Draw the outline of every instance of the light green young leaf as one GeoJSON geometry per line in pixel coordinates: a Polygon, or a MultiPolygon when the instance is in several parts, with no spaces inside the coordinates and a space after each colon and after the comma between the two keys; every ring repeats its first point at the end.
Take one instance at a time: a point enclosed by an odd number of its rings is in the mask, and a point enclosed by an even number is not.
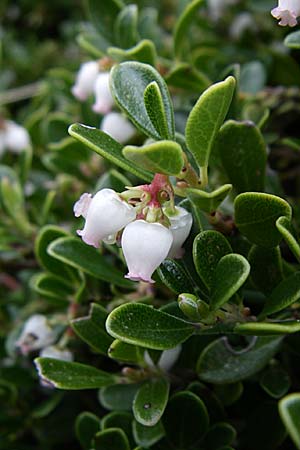
{"type": "Polygon", "coordinates": [[[158,423],[163,414],[168,401],[169,393],[169,382],[163,378],[158,379],[151,379],[142,384],[140,388],[137,392],[133,402],[133,413],[136,420],[141,424],[145,426],[152,427],[158,423]]]}
{"type": "Polygon", "coordinates": [[[261,336],[268,336],[283,335],[295,333],[300,331],[300,320],[289,320],[291,321],[279,322],[281,321],[275,322],[250,322],[238,324],[234,327],[234,332],[244,335],[261,336]]]}
{"type": "Polygon", "coordinates": [[[285,37],[284,44],[288,47],[294,49],[300,49],[300,31],[296,31],[289,34],[285,37]]]}
{"type": "Polygon", "coordinates": [[[188,148],[193,155],[199,167],[208,167],[210,154],[218,132],[225,119],[232,100],[235,87],[235,79],[230,76],[224,81],[215,84],[209,87],[200,97],[190,113],[186,125],[186,141],[188,148]]]}
{"type": "Polygon", "coordinates": [[[165,112],[162,96],[158,85],[156,81],[152,81],[145,89],[144,94],[144,101],[147,112],[150,119],[153,125],[158,133],[162,139],[171,139],[175,136],[170,136],[168,127],[167,118],[165,112]]]}
{"type": "Polygon", "coordinates": [[[147,39],[142,39],[139,43],[132,47],[128,49],[124,50],[117,47],[109,47],[107,50],[108,55],[112,57],[115,60],[120,63],[126,61],[137,61],[141,63],[149,64],[152,66],[156,65],[157,54],[156,49],[154,44],[151,40],[147,39]]]}
{"type": "Polygon", "coordinates": [[[181,171],[184,165],[183,153],[180,145],[173,141],[162,140],[157,142],[146,145],[142,147],[130,146],[126,146],[123,150],[123,155],[129,160],[133,162],[138,166],[154,173],[160,173],[168,175],[178,175],[181,171]]]}
{"type": "Polygon", "coordinates": [[[217,210],[220,205],[225,199],[230,192],[232,188],[232,184],[225,184],[214,191],[208,192],[202,190],[191,188],[186,189],[187,195],[188,197],[195,207],[199,209],[208,213],[211,213],[217,210]]]}

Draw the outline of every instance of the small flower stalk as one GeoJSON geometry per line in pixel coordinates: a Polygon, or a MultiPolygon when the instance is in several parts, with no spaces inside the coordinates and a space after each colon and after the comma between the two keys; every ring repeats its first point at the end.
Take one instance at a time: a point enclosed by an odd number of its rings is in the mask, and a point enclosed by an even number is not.
{"type": "Polygon", "coordinates": [[[166,258],[180,258],[183,254],[182,246],[190,233],[192,222],[192,215],[183,208],[174,205],[174,192],[167,175],[156,174],[151,184],[132,187],[120,194],[110,189],[102,189],[93,196],[87,193],[83,194],[74,206],[74,213],[76,217],[81,216],[85,218],[85,224],[83,229],[77,231],[85,243],[98,248],[101,241],[110,244],[120,242],[128,269],[128,273],[125,277],[135,281],[154,283],[152,276],[155,271],[166,258]]]}
{"type": "Polygon", "coordinates": [[[279,0],[278,7],[274,8],[271,12],[272,16],[278,20],[280,26],[284,26],[295,27],[298,23],[297,18],[300,17],[300,4],[299,0],[279,0]]]}

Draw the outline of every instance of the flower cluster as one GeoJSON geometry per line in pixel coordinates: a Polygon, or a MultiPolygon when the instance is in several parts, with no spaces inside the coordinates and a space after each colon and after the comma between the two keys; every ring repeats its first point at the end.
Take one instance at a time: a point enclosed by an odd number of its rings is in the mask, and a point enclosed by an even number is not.
{"type": "Polygon", "coordinates": [[[110,74],[108,70],[101,70],[101,61],[90,61],[82,64],[77,74],[74,86],[72,88],[73,95],[80,101],[85,101],[90,95],[94,95],[95,100],[92,108],[94,112],[104,115],[100,129],[121,143],[125,143],[135,135],[135,129],[129,121],[119,112],[112,111],[115,103],[110,90],[109,81],[110,74]]]}
{"type": "Polygon", "coordinates": [[[180,258],[183,253],[182,246],[190,232],[192,224],[192,216],[186,209],[173,205],[173,190],[166,176],[157,174],[151,184],[128,189],[125,193],[119,194],[110,189],[102,189],[93,196],[87,193],[83,194],[74,206],[74,213],[76,217],[82,216],[86,219],[84,229],[78,231],[84,242],[98,248],[101,241],[111,244],[117,241],[121,243],[123,252],[128,268],[127,278],[136,281],[143,281],[153,283],[152,274],[161,263],[167,258],[180,258]]]}
{"type": "Polygon", "coordinates": [[[30,138],[28,133],[26,129],[13,121],[7,120],[0,120],[0,157],[6,149],[14,153],[19,153],[21,152],[30,146],[30,138]]]}
{"type": "Polygon", "coordinates": [[[271,12],[272,16],[279,20],[279,25],[283,26],[287,26],[293,27],[297,25],[297,18],[300,17],[300,0],[279,0],[278,7],[274,8],[271,12]]]}

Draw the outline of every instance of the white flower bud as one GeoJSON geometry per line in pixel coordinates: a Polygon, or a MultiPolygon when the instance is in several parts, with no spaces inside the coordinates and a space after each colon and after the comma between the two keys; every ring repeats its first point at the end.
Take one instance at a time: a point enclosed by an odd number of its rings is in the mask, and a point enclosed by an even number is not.
{"type": "Polygon", "coordinates": [[[129,120],[120,113],[112,112],[106,115],[105,115],[101,123],[101,130],[109,135],[121,144],[125,143],[129,140],[135,135],[136,131],[133,125],[129,121],[129,120]]]}
{"type": "Polygon", "coordinates": [[[122,236],[122,247],[124,255],[129,271],[125,277],[135,281],[155,282],[151,278],[152,274],[167,256],[172,244],[173,240],[172,232],[167,228],[159,223],[150,223],[143,220],[137,220],[126,226],[122,236]]]}
{"type": "Polygon", "coordinates": [[[93,198],[90,194],[84,193],[74,205],[74,213],[76,217],[82,216],[86,219],[84,229],[76,231],[82,238],[84,242],[97,248],[99,247],[99,241],[104,240],[111,241],[111,236],[115,234],[129,223],[135,219],[136,215],[134,208],[118,196],[116,192],[110,189],[102,189],[96,193],[93,198]]]}
{"type": "Polygon", "coordinates": [[[77,74],[75,83],[71,90],[73,94],[78,100],[83,101],[87,99],[90,94],[92,94],[95,82],[99,72],[99,66],[97,61],[89,61],[81,65],[79,70],[77,74]]]}
{"type": "Polygon", "coordinates": [[[271,12],[272,16],[279,20],[280,20],[279,25],[283,26],[287,26],[293,27],[297,25],[297,19],[300,15],[300,0],[279,0],[278,7],[273,9],[271,12]]]}
{"type": "Polygon", "coordinates": [[[21,350],[21,353],[25,355],[34,350],[37,350],[45,347],[51,344],[55,341],[56,337],[56,333],[54,331],[49,325],[45,316],[40,314],[37,314],[30,317],[25,323],[24,327],[20,336],[15,345],[21,350]]]}
{"type": "Polygon", "coordinates": [[[94,86],[95,102],[93,106],[93,111],[97,113],[104,114],[109,113],[114,105],[114,100],[111,93],[109,83],[109,72],[103,72],[99,73],[95,81],[94,86]]]}
{"type": "Polygon", "coordinates": [[[171,230],[173,237],[173,242],[170,250],[168,254],[168,258],[181,258],[183,255],[183,251],[182,246],[189,234],[191,229],[193,220],[192,215],[185,209],[181,207],[176,207],[176,215],[171,215],[166,208],[163,213],[166,214],[171,224],[170,230],[171,230]]]}
{"type": "Polygon", "coordinates": [[[174,348],[167,350],[163,351],[158,362],[158,367],[165,371],[166,372],[168,372],[176,362],[180,354],[182,349],[181,345],[179,345],[174,348]]]}
{"type": "Polygon", "coordinates": [[[29,134],[25,128],[19,125],[12,121],[6,121],[5,124],[4,144],[6,148],[12,152],[16,153],[20,153],[25,149],[30,146],[30,138],[29,134]]]}
{"type": "Polygon", "coordinates": [[[40,351],[39,356],[41,357],[52,358],[65,361],[73,361],[73,353],[68,350],[61,350],[56,346],[52,345],[44,348],[40,351]]]}

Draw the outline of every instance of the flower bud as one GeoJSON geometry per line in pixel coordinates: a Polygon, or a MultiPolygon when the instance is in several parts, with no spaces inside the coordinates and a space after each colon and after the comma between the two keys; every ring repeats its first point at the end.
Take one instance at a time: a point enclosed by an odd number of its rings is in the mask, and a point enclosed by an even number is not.
{"type": "Polygon", "coordinates": [[[111,236],[115,234],[129,223],[135,219],[136,215],[134,208],[119,197],[116,192],[110,189],[102,189],[96,193],[94,197],[90,194],[84,193],[74,205],[74,213],[76,217],[82,216],[86,219],[84,229],[76,231],[82,238],[84,242],[97,248],[99,247],[99,241],[104,239],[112,242],[111,236]]]}
{"type": "Polygon", "coordinates": [[[173,366],[176,362],[181,352],[182,347],[183,346],[179,345],[174,348],[167,350],[163,351],[158,362],[158,367],[166,372],[168,372],[173,366]]]}
{"type": "Polygon", "coordinates": [[[122,247],[124,255],[129,271],[125,277],[135,281],[143,281],[153,283],[155,282],[151,278],[152,274],[167,256],[172,244],[173,240],[172,232],[167,228],[159,223],[150,223],[143,220],[137,220],[126,226],[122,236],[122,247]]]}
{"type": "Polygon", "coordinates": [[[94,85],[99,71],[99,66],[97,61],[89,61],[81,65],[79,70],[77,74],[75,83],[71,90],[73,94],[77,99],[82,101],[86,100],[89,95],[93,92],[94,85]]]}
{"type": "Polygon", "coordinates": [[[54,331],[49,325],[46,317],[40,314],[37,314],[30,317],[25,323],[24,327],[20,336],[15,345],[21,350],[21,353],[25,355],[34,350],[37,350],[45,347],[51,344],[55,341],[56,337],[56,333],[54,331]]]}
{"type": "Polygon", "coordinates": [[[300,4],[299,0],[279,0],[278,7],[273,9],[271,12],[272,16],[279,20],[280,20],[279,25],[283,26],[287,26],[293,27],[297,25],[297,19],[300,15],[300,4]]]}
{"type": "Polygon", "coordinates": [[[183,251],[182,246],[189,234],[191,229],[193,220],[192,215],[185,209],[181,207],[176,207],[176,214],[171,214],[167,208],[164,209],[164,213],[168,218],[171,224],[170,230],[171,230],[173,237],[173,242],[170,250],[167,258],[182,258],[184,250],[183,251]]]}
{"type": "Polygon", "coordinates": [[[93,106],[93,111],[97,113],[104,114],[102,115],[109,113],[114,105],[114,100],[111,93],[109,83],[109,72],[103,72],[99,73],[95,81],[93,90],[95,95],[95,102],[93,106]]]}
{"type": "Polygon", "coordinates": [[[19,125],[12,121],[6,121],[5,124],[4,144],[7,149],[14,153],[19,153],[25,149],[30,146],[30,139],[29,134],[25,128],[19,125]]]}
{"type": "Polygon", "coordinates": [[[105,115],[101,123],[101,130],[109,135],[114,139],[120,143],[125,143],[129,140],[135,135],[136,131],[132,124],[120,113],[112,112],[106,115],[105,115]]]}
{"type": "Polygon", "coordinates": [[[207,317],[209,313],[209,306],[203,301],[198,298],[192,294],[187,293],[183,293],[178,296],[178,305],[183,313],[192,321],[198,322],[207,317]]]}

